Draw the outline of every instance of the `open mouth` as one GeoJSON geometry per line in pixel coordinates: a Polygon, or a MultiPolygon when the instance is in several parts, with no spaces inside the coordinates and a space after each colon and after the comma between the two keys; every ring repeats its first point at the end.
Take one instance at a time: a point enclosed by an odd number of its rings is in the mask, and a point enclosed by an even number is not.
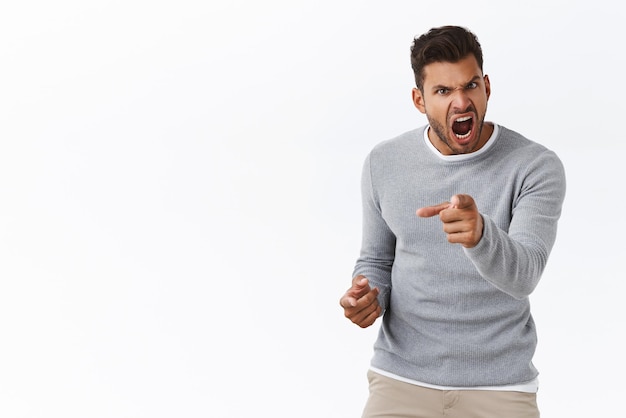
{"type": "Polygon", "coordinates": [[[469,116],[465,117],[462,117],[454,121],[452,125],[452,130],[457,138],[461,140],[468,138],[471,135],[472,131],[473,122],[473,118],[469,116]]]}

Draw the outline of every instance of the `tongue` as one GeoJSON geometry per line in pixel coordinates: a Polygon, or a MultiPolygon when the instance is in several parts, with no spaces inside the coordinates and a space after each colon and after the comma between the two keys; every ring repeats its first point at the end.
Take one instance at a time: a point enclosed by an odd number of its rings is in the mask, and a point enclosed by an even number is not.
{"type": "Polygon", "coordinates": [[[454,133],[459,135],[463,135],[470,131],[472,125],[472,121],[470,118],[469,120],[461,122],[457,122],[453,123],[452,130],[453,128],[454,133]]]}

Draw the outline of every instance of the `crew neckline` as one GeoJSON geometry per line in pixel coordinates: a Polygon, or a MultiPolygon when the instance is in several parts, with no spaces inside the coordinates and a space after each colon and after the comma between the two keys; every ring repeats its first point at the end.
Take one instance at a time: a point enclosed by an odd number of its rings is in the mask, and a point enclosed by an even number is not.
{"type": "Polygon", "coordinates": [[[464,154],[444,155],[432,144],[428,137],[428,132],[431,125],[427,125],[424,130],[423,139],[428,149],[439,158],[445,161],[454,162],[470,160],[479,156],[487,152],[489,148],[491,148],[498,138],[499,126],[492,122],[484,122],[492,124],[494,128],[492,134],[484,145],[478,150],[472,153],[464,154]]]}

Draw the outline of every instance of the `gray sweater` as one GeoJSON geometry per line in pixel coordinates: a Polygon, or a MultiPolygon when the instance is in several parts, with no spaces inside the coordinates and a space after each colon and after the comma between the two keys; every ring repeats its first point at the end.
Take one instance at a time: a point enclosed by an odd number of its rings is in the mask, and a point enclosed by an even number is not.
{"type": "Polygon", "coordinates": [[[563,166],[555,153],[515,132],[497,125],[492,138],[480,151],[468,155],[443,158],[436,155],[424,141],[424,126],[377,145],[366,158],[362,178],[363,218],[362,248],[353,274],[367,276],[372,286],[380,288],[379,300],[384,312],[371,363],[373,367],[410,379],[437,385],[470,387],[517,384],[533,380],[539,374],[531,362],[538,342],[528,297],[539,281],[554,243],[565,192],[565,175],[563,166]],[[469,249],[448,242],[439,217],[419,218],[415,213],[418,208],[448,201],[454,194],[468,194],[473,197],[484,220],[483,236],[476,247],[469,249]]]}

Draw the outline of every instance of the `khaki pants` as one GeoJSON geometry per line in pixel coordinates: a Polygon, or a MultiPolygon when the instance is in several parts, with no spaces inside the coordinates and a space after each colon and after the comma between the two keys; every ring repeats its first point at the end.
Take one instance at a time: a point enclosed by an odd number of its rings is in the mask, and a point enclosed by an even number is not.
{"type": "Polygon", "coordinates": [[[383,376],[370,370],[368,374],[370,394],[363,413],[362,418],[433,418],[437,417],[454,418],[539,418],[540,414],[537,405],[535,393],[529,393],[508,391],[452,390],[440,390],[421,387],[403,382],[383,376]]]}

